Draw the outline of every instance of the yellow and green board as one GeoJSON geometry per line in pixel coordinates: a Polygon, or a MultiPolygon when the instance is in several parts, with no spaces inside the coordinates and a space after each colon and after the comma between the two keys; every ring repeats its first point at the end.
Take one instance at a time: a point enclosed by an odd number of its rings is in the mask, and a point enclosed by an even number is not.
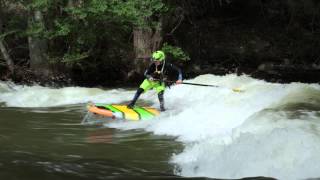
{"type": "Polygon", "coordinates": [[[160,114],[160,113],[157,109],[150,107],[143,107],[135,106],[133,109],[127,108],[127,105],[104,104],[93,104],[95,105],[90,105],[88,106],[88,110],[93,113],[117,119],[122,119],[135,121],[151,119],[160,114]]]}

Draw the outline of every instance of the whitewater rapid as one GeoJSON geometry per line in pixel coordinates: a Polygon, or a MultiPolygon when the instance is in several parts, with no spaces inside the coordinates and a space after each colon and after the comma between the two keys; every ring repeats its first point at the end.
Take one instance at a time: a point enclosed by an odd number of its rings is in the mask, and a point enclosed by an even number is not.
{"type": "MultiPolygon", "coordinates": [[[[135,129],[143,129],[158,135],[174,136],[186,146],[181,153],[171,155],[170,163],[176,165],[175,174],[189,177],[236,178],[258,176],[265,176],[283,179],[299,179],[320,177],[320,118],[320,86],[316,84],[308,84],[298,83],[284,84],[270,83],[245,76],[228,75],[224,76],[216,76],[208,74],[199,76],[185,82],[219,85],[219,88],[184,85],[175,85],[165,91],[165,102],[167,111],[151,121],[131,122],[115,122],[106,124],[106,126],[124,130],[135,129]],[[233,92],[233,88],[241,89],[243,92],[233,92]]],[[[0,82],[0,103],[9,107],[42,107],[63,106],[73,104],[84,104],[88,102],[105,103],[120,103],[129,102],[136,90],[118,89],[107,89],[72,87],[55,89],[38,86],[20,86],[9,83],[0,82]]],[[[154,107],[160,106],[155,92],[150,91],[142,95],[140,99],[154,107]]]]}

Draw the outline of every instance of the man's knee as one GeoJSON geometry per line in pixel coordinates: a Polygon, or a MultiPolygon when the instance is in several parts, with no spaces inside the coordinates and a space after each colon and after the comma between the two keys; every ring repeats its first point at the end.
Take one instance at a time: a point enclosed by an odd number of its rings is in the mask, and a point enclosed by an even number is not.
{"type": "Polygon", "coordinates": [[[137,91],[139,93],[143,93],[145,90],[143,88],[139,87],[137,91]]]}
{"type": "Polygon", "coordinates": [[[164,91],[160,91],[159,93],[158,91],[158,94],[159,100],[160,98],[163,99],[164,91]]]}

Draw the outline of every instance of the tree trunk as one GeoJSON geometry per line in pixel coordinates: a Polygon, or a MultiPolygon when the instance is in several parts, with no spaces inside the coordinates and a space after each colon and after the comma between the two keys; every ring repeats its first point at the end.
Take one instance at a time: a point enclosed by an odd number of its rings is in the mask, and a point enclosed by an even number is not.
{"type": "MultiPolygon", "coordinates": [[[[33,72],[38,76],[45,79],[49,78],[50,75],[52,75],[52,71],[49,64],[47,53],[47,41],[36,35],[30,35],[28,38],[29,47],[30,63],[30,67],[33,72]]],[[[32,16],[29,17],[29,26],[31,26],[35,23],[39,24],[44,27],[44,24],[42,12],[38,10],[36,10],[32,12],[32,16]]]]}
{"type": "Polygon", "coordinates": [[[4,42],[1,38],[0,41],[0,48],[2,55],[6,62],[8,68],[11,75],[14,74],[14,65],[13,61],[10,56],[4,44],[4,42]]]}
{"type": "MultiPolygon", "coordinates": [[[[4,37],[2,38],[0,37],[0,48],[2,55],[5,60],[10,73],[10,75],[14,74],[14,63],[9,54],[5,45],[4,37]]],[[[2,3],[0,0],[0,35],[2,34],[2,28],[3,26],[1,17],[2,18],[4,17],[2,11],[2,3]]]]}
{"type": "Polygon", "coordinates": [[[147,62],[151,56],[152,52],[159,49],[162,41],[162,34],[161,36],[162,28],[162,23],[160,22],[158,27],[154,29],[153,29],[149,27],[145,28],[135,28],[133,31],[133,36],[134,36],[133,40],[135,55],[134,66],[135,64],[135,71],[140,74],[144,72],[144,70],[148,64],[147,62]]]}
{"type": "Polygon", "coordinates": [[[68,0],[68,2],[67,7],[70,8],[74,7],[74,3],[73,0],[68,0]]]}

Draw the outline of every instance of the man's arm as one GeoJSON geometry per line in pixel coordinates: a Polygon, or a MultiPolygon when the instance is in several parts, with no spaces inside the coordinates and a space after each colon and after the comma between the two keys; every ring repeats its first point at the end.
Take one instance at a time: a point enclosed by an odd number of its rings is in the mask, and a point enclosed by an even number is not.
{"type": "Polygon", "coordinates": [[[167,63],[168,66],[173,69],[177,71],[179,74],[177,79],[179,79],[177,80],[182,82],[183,77],[182,76],[182,70],[178,67],[170,63],[167,63]]]}
{"type": "Polygon", "coordinates": [[[149,65],[149,66],[144,73],[144,76],[148,79],[152,78],[151,73],[150,75],[150,71],[152,67],[154,64],[153,63],[149,65]]]}

